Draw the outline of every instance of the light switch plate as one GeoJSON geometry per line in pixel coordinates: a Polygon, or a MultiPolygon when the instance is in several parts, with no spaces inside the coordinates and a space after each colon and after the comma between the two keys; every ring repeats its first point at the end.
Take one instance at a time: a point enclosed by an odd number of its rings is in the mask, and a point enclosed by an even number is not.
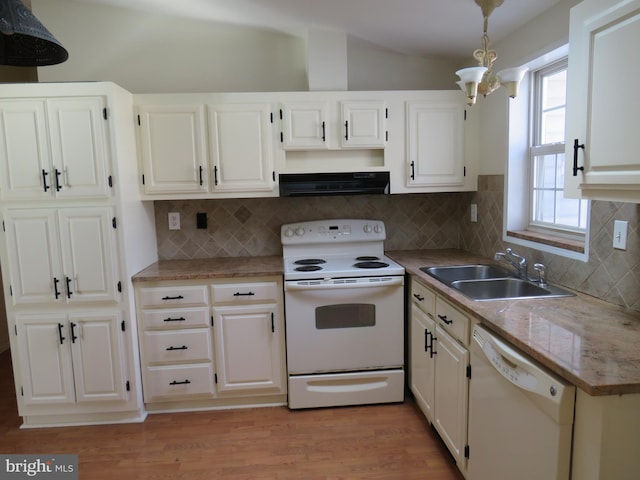
{"type": "Polygon", "coordinates": [[[614,221],[613,242],[613,246],[615,249],[626,250],[627,246],[628,222],[626,221],[616,220],[614,221]]]}
{"type": "Polygon", "coordinates": [[[178,212],[169,212],[168,215],[168,222],[169,230],[180,230],[180,213],[178,212]]]}

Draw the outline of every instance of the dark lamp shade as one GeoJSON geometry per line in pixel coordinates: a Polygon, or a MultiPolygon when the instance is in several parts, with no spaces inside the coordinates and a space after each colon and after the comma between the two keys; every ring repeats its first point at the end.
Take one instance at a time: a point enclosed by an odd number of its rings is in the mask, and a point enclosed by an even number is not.
{"type": "Polygon", "coordinates": [[[0,0],[0,65],[23,66],[42,66],[58,64],[68,59],[68,52],[53,35],[49,32],[20,0],[0,0]]]}

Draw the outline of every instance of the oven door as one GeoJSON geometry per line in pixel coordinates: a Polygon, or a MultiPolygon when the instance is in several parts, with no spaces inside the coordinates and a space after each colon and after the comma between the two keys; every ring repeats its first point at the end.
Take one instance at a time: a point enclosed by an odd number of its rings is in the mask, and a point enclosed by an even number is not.
{"type": "Polygon", "coordinates": [[[402,367],[404,357],[404,277],[400,276],[297,281],[285,281],[285,297],[288,369],[290,375],[402,367]]]}

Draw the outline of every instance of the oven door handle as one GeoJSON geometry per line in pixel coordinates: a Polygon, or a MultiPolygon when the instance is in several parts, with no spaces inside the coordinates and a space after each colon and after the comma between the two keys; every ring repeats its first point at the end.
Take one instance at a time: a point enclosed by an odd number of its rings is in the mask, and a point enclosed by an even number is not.
{"type": "Polygon", "coordinates": [[[400,277],[386,277],[383,279],[372,281],[365,281],[345,282],[332,280],[318,281],[295,281],[285,282],[284,291],[303,290],[341,289],[358,288],[383,288],[395,286],[400,286],[404,284],[404,277],[398,276],[400,277]]]}

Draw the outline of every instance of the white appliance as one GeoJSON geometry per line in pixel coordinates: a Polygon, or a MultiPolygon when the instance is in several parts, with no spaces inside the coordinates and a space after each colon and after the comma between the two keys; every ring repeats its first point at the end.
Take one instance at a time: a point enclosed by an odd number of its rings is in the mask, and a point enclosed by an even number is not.
{"type": "Polygon", "coordinates": [[[468,434],[469,454],[467,480],[569,480],[573,417],[575,400],[575,388],[531,360],[482,327],[474,326],[471,345],[471,378],[469,392],[469,417],[468,434]]]}
{"type": "Polygon", "coordinates": [[[382,221],[353,219],[311,221],[284,225],[281,229],[284,263],[284,279],[289,391],[289,407],[293,409],[344,405],[401,402],[404,398],[404,268],[384,255],[385,225],[382,221]]]}

